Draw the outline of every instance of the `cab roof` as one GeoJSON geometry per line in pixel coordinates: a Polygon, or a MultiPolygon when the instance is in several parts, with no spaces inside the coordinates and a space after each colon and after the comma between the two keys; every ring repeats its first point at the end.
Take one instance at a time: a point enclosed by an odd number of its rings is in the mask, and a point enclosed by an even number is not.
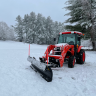
{"type": "Polygon", "coordinates": [[[69,31],[67,32],[61,32],[58,34],[73,34],[84,35],[80,32],[74,31],[69,31]]]}

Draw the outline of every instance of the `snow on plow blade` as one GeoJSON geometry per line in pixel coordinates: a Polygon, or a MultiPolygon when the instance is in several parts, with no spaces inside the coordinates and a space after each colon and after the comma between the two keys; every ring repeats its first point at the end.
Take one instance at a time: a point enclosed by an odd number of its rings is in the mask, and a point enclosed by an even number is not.
{"type": "Polygon", "coordinates": [[[27,59],[30,63],[31,61],[31,66],[30,67],[35,71],[39,73],[40,73],[40,74],[42,77],[43,78],[48,82],[51,82],[52,80],[52,78],[53,74],[51,69],[50,66],[47,66],[46,63],[43,63],[37,60],[33,57],[33,58],[29,56],[28,57],[27,59]]]}

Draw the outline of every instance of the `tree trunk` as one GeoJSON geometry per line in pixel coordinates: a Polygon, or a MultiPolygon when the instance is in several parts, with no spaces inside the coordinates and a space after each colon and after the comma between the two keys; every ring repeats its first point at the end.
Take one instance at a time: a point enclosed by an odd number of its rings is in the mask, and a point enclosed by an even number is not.
{"type": "MultiPolygon", "coordinates": [[[[95,34],[94,33],[95,31],[92,25],[89,29],[90,30],[90,34],[93,47],[93,50],[96,50],[96,45],[95,34]]],[[[92,24],[94,24],[93,21],[92,24]]]]}
{"type": "Polygon", "coordinates": [[[33,36],[33,42],[34,44],[35,37],[34,33],[33,36]]]}
{"type": "Polygon", "coordinates": [[[92,42],[93,48],[93,50],[96,51],[96,41],[94,41],[92,42]]]}
{"type": "Polygon", "coordinates": [[[96,52],[96,40],[95,43],[95,49],[94,49],[96,52]]]}

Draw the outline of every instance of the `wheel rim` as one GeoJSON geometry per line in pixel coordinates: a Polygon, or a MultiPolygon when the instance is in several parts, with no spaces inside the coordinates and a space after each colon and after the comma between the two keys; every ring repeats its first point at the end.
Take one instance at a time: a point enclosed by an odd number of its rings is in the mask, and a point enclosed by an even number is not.
{"type": "Polygon", "coordinates": [[[85,60],[85,54],[84,51],[82,57],[84,63],[85,60]]]}
{"type": "Polygon", "coordinates": [[[73,61],[73,67],[75,63],[75,57],[73,61]]]}

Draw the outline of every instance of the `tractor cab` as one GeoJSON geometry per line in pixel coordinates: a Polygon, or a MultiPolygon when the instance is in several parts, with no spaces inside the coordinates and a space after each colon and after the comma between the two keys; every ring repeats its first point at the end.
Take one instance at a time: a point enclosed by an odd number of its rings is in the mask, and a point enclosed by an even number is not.
{"type": "MultiPolygon", "coordinates": [[[[61,56],[61,54],[64,59],[64,61],[68,60],[69,63],[67,64],[69,64],[68,67],[72,67],[75,65],[70,66],[71,59],[69,58],[75,58],[77,63],[83,64],[85,60],[85,51],[82,49],[80,48],[82,48],[81,43],[81,36],[84,35],[80,32],[74,31],[70,31],[72,32],[60,32],[58,37],[57,42],[55,45],[55,46],[54,50],[55,49],[54,51],[53,49],[54,53],[53,55],[55,56],[50,55],[52,56],[49,55],[50,58],[48,59],[52,58],[50,57],[57,59],[54,57],[58,56],[56,55],[61,56]],[[63,48],[63,52],[62,50],[63,48]]],[[[61,67],[63,64],[62,62],[62,64],[61,67]]],[[[51,59],[50,61],[52,61],[51,59]]]]}
{"type": "Polygon", "coordinates": [[[80,46],[81,42],[80,41],[82,40],[80,40],[82,33],[80,32],[63,32],[59,33],[57,44],[63,43],[61,44],[66,43],[70,45],[75,45],[80,46]]]}

